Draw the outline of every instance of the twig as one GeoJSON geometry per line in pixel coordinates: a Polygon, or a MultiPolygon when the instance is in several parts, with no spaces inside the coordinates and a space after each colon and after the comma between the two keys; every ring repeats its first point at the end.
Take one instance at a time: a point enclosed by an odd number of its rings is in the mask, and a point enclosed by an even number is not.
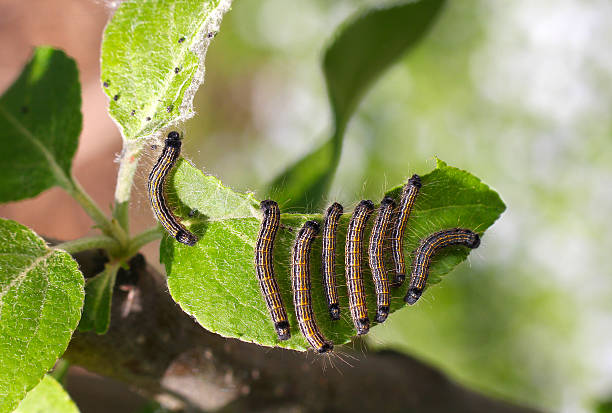
{"type": "MultiPolygon", "coordinates": [[[[318,356],[280,349],[272,349],[218,336],[203,329],[181,310],[170,297],[163,277],[146,264],[142,256],[138,255],[130,261],[130,271],[120,270],[114,294],[111,325],[106,335],[76,332],[64,358],[93,372],[120,380],[168,406],[180,407],[188,411],[220,410],[224,412],[318,411],[351,412],[365,411],[474,412],[525,413],[535,411],[488,398],[459,386],[434,369],[402,354],[389,351],[363,354],[345,349],[354,367],[347,366],[335,359],[335,368],[322,369],[329,360],[318,356]]],[[[91,255],[78,259],[91,259],[91,255]]]]}

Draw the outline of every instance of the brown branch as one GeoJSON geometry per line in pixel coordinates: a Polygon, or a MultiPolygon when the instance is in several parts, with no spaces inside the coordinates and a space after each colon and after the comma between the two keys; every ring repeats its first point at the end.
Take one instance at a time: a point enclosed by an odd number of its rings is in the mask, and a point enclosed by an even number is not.
{"type": "MultiPolygon", "coordinates": [[[[322,369],[327,358],[281,349],[271,349],[218,336],[203,329],[181,310],[170,297],[163,277],[146,264],[141,255],[131,261],[131,271],[120,271],[114,295],[111,326],[107,334],[100,336],[93,333],[76,332],[65,355],[66,359],[93,372],[123,381],[145,395],[160,400],[162,404],[190,411],[220,410],[225,412],[293,410],[315,412],[319,411],[352,412],[364,411],[479,412],[524,413],[534,411],[488,398],[459,386],[434,369],[402,354],[391,352],[358,352],[347,350],[353,368],[335,360],[335,368],[322,369]]],[[[76,257],[87,276],[95,274],[101,264],[99,254],[87,253],[76,257]]]]}

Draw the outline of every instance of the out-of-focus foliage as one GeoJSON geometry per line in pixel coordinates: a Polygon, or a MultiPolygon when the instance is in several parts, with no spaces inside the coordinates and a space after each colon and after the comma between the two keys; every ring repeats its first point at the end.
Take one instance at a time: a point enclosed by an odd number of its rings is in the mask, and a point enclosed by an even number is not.
{"type": "MultiPolygon", "coordinates": [[[[427,38],[379,80],[357,110],[346,131],[343,153],[329,199],[347,204],[363,198],[380,199],[389,183],[401,182],[413,172],[431,169],[434,155],[474,173],[501,193],[509,209],[486,235],[487,241],[469,260],[413,310],[397,313],[370,333],[373,344],[402,350],[426,360],[458,380],[488,393],[553,410],[590,408],[592,400],[608,396],[612,387],[612,332],[608,326],[612,311],[612,263],[607,259],[612,246],[612,233],[608,231],[612,197],[609,183],[612,178],[612,51],[609,47],[612,13],[607,1],[582,2],[578,0],[493,2],[472,0],[448,3],[427,38]]],[[[203,136],[201,142],[187,141],[184,154],[238,190],[259,190],[284,169],[325,141],[330,120],[323,76],[319,69],[322,51],[333,35],[333,28],[361,7],[380,5],[380,1],[348,0],[289,3],[281,0],[236,2],[210,52],[206,85],[196,104],[200,115],[187,125],[190,136],[203,136]]]]}
{"type": "Polygon", "coordinates": [[[333,133],[329,140],[286,170],[271,183],[270,188],[276,200],[289,208],[301,208],[308,212],[316,211],[328,190],[340,159],[346,127],[357,106],[366,92],[380,75],[386,71],[403,54],[421,40],[434,21],[445,1],[441,0],[400,1],[387,7],[377,7],[368,9],[344,23],[325,52],[323,59],[323,67],[333,121],[333,133]]]}

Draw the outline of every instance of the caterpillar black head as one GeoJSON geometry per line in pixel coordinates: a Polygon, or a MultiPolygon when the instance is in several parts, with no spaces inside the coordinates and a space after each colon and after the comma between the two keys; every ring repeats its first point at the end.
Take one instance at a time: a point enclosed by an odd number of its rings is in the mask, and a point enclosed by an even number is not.
{"type": "Polygon", "coordinates": [[[271,200],[263,200],[265,201],[261,201],[260,205],[261,209],[264,213],[268,212],[273,209],[278,209],[278,205],[275,201],[271,200]]]}
{"type": "Polygon", "coordinates": [[[355,209],[359,208],[363,208],[367,210],[368,211],[373,211],[374,209],[374,205],[372,201],[370,200],[362,200],[357,206],[355,209]]]}
{"type": "Polygon", "coordinates": [[[180,134],[176,131],[171,131],[167,136],[166,140],[165,141],[166,146],[172,146],[170,147],[180,148],[181,146],[180,134]]]}
{"type": "Polygon", "coordinates": [[[356,325],[357,335],[363,335],[369,333],[370,323],[368,316],[363,318],[357,319],[355,323],[356,325]]]}
{"type": "Polygon", "coordinates": [[[333,343],[327,341],[320,347],[317,350],[318,353],[321,354],[325,353],[330,352],[333,350],[333,343]]]}
{"type": "Polygon", "coordinates": [[[377,308],[376,320],[379,324],[380,323],[384,322],[387,318],[389,314],[389,306],[381,306],[377,308]]]}
{"type": "Polygon", "coordinates": [[[336,321],[340,319],[340,311],[339,304],[335,303],[329,306],[329,310],[330,318],[334,321],[336,321]]]}
{"type": "Polygon", "coordinates": [[[177,241],[189,246],[193,246],[197,243],[198,239],[195,235],[189,232],[183,230],[179,230],[176,235],[175,238],[177,241]]]}
{"type": "Polygon", "coordinates": [[[381,202],[381,207],[386,206],[395,206],[395,201],[393,198],[386,196],[388,197],[384,197],[381,202]]]}
{"type": "Polygon", "coordinates": [[[405,274],[396,274],[391,284],[393,287],[397,287],[402,285],[405,280],[406,276],[405,274]]]}
{"type": "Polygon", "coordinates": [[[468,242],[467,246],[472,249],[478,248],[480,244],[480,238],[478,234],[477,233],[473,233],[470,237],[470,239],[468,242]]]}
{"type": "Polygon", "coordinates": [[[422,294],[422,290],[413,287],[409,289],[404,299],[404,300],[407,304],[412,305],[416,303],[422,294]]]}
{"type": "Polygon", "coordinates": [[[319,234],[318,233],[320,229],[320,225],[317,221],[311,220],[306,222],[305,222],[301,231],[306,230],[304,229],[309,228],[313,230],[315,234],[319,234]]]}
{"type": "Polygon", "coordinates": [[[282,341],[289,339],[291,335],[290,334],[290,327],[288,321],[282,321],[275,323],[275,328],[279,340],[282,341]]]}
{"type": "Polygon", "coordinates": [[[416,174],[415,174],[409,179],[408,183],[412,186],[414,186],[418,188],[421,188],[422,185],[420,176],[416,174]]]}

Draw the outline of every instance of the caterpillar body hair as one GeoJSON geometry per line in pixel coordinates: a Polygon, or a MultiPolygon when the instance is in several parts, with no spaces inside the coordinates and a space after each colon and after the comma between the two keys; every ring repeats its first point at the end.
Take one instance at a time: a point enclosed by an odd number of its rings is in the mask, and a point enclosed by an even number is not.
{"type": "Polygon", "coordinates": [[[412,268],[410,284],[406,295],[404,301],[411,305],[417,302],[421,295],[426,284],[430,265],[433,255],[442,248],[453,245],[463,245],[471,249],[477,248],[480,244],[480,238],[478,234],[468,229],[458,228],[453,228],[434,233],[423,239],[416,250],[412,268]]]}
{"type": "Polygon", "coordinates": [[[299,231],[297,235],[292,249],[291,262],[291,275],[293,295],[293,301],[300,330],[310,345],[319,353],[325,353],[333,350],[333,343],[325,338],[316,323],[312,306],[310,267],[309,269],[311,246],[313,241],[319,230],[319,224],[315,221],[307,221],[299,231]]]}
{"type": "Polygon", "coordinates": [[[273,262],[273,249],[277,231],[280,225],[280,210],[277,203],[271,200],[263,200],[260,205],[263,213],[263,217],[256,243],[254,256],[256,275],[258,279],[261,291],[275,328],[279,340],[283,341],[290,338],[290,326],[288,320],[287,313],[282,301],[279,287],[275,276],[273,262]]]}
{"type": "Polygon", "coordinates": [[[345,269],[347,288],[348,292],[350,313],[358,335],[366,334],[369,330],[370,324],[367,310],[362,268],[361,269],[363,236],[366,223],[374,208],[373,203],[369,200],[362,200],[357,206],[354,211],[348,226],[345,247],[345,269]]]}
{"type": "Polygon", "coordinates": [[[397,287],[402,285],[406,277],[406,267],[403,249],[403,240],[407,222],[419,191],[422,185],[420,176],[415,174],[409,180],[407,184],[403,187],[398,208],[395,225],[394,225],[391,238],[392,244],[392,253],[394,264],[394,269],[395,275],[392,285],[397,287]]]}
{"type": "Polygon", "coordinates": [[[376,321],[380,323],[384,322],[389,315],[390,303],[389,283],[384,261],[384,242],[387,234],[388,226],[395,208],[395,201],[389,197],[385,197],[381,202],[379,210],[370,236],[368,248],[368,259],[375,287],[377,302],[377,308],[376,321]]]}
{"type": "Polygon", "coordinates": [[[168,206],[165,193],[165,183],[167,176],[176,163],[180,155],[181,147],[181,142],[179,132],[173,131],[167,135],[164,148],[159,158],[149,174],[148,183],[148,193],[151,206],[155,217],[168,233],[179,242],[191,246],[195,245],[198,240],[194,234],[187,230],[168,206]]]}
{"type": "Polygon", "coordinates": [[[335,321],[340,319],[340,311],[335,271],[336,235],[339,220],[343,212],[343,207],[338,203],[334,203],[327,209],[324,221],[322,245],[322,271],[323,275],[322,279],[328,306],[330,318],[335,321]]]}

